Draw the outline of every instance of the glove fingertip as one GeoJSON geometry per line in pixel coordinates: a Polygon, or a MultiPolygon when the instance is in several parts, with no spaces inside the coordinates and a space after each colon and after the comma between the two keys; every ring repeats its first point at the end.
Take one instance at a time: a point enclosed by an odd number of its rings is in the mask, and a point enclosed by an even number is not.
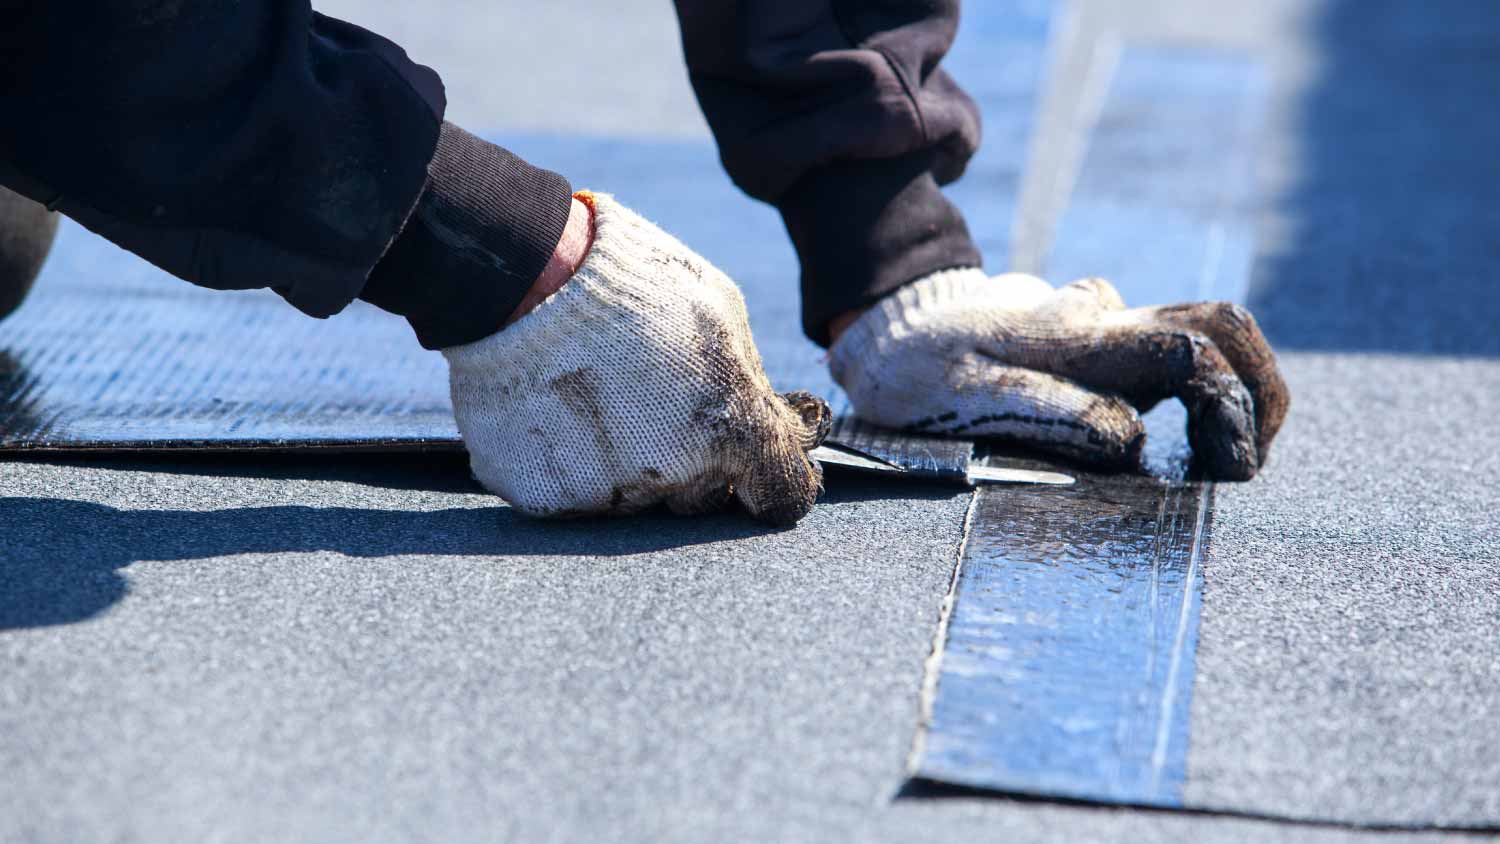
{"type": "Polygon", "coordinates": [[[831,430],[833,419],[832,410],[825,400],[807,391],[793,391],[781,394],[783,399],[799,415],[804,427],[802,445],[804,449],[810,451],[823,443],[831,430]]]}
{"type": "Polygon", "coordinates": [[[1214,480],[1245,481],[1252,479],[1261,465],[1260,454],[1256,442],[1248,395],[1226,397],[1206,402],[1198,412],[1190,414],[1188,436],[1195,457],[1214,480]]]}
{"type": "Polygon", "coordinates": [[[781,460],[755,467],[744,482],[735,486],[735,494],[754,518],[776,526],[790,527],[809,514],[822,491],[822,471],[819,465],[801,453],[794,455],[795,460],[781,460]]]}

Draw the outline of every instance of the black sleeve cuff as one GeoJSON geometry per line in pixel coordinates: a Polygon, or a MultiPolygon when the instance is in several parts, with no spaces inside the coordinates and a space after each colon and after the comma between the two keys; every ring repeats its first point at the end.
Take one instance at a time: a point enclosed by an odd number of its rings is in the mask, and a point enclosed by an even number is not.
{"type": "Polygon", "coordinates": [[[428,182],[400,234],[373,269],[360,298],[407,319],[424,348],[439,349],[472,342],[497,332],[541,273],[562,236],[570,213],[572,188],[566,178],[531,165],[507,151],[445,121],[428,172],[428,182]]]}
{"type": "Polygon", "coordinates": [[[981,267],[982,258],[959,211],[943,195],[932,173],[933,152],[924,151],[897,158],[842,162],[812,171],[776,203],[800,259],[803,324],[805,333],[822,347],[829,345],[828,323],[841,313],[873,304],[891,291],[934,272],[957,267],[981,267]]]}

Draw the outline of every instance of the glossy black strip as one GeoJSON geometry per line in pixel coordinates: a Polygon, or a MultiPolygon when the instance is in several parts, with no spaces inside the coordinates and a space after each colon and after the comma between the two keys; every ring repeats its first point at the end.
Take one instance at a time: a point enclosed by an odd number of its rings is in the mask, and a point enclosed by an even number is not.
{"type": "MultiPolygon", "coordinates": [[[[1190,705],[1202,583],[1201,557],[1209,534],[1212,485],[1185,484],[1184,412],[1175,401],[1148,415],[1150,477],[1081,475],[1071,488],[997,488],[978,491],[937,658],[930,664],[925,725],[912,758],[916,780],[1037,796],[1164,807],[1182,807],[1187,768],[1190,705]]],[[[1204,299],[1243,300],[1253,245],[1250,169],[1266,85],[1258,65],[1239,56],[1107,45],[1095,53],[1111,83],[1046,268],[1054,283],[1096,274],[1113,280],[1129,305],[1204,299]]]]}

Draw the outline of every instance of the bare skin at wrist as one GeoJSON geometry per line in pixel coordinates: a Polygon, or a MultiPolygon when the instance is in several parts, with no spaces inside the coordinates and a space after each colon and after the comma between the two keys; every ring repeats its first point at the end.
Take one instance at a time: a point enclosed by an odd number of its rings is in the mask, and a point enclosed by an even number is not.
{"type": "Polygon", "coordinates": [[[563,234],[542,272],[504,325],[509,326],[536,308],[539,304],[558,290],[576,273],[590,250],[594,236],[593,213],[587,194],[576,194],[572,200],[569,216],[563,234]]]}
{"type": "Polygon", "coordinates": [[[839,337],[849,326],[870,308],[866,307],[843,312],[833,318],[829,323],[830,342],[836,341],[839,337]]]}

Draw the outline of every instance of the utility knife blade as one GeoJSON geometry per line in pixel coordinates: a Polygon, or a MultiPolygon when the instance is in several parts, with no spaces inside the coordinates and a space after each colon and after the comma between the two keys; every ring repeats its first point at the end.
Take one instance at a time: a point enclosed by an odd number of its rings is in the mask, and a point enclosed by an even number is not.
{"type": "MultiPolygon", "coordinates": [[[[837,443],[826,443],[810,452],[810,456],[821,463],[854,470],[886,475],[898,475],[926,481],[943,480],[953,480],[948,477],[912,471],[900,466],[837,443]]],[[[982,466],[971,464],[964,479],[968,486],[1005,483],[1010,484],[1071,485],[1075,483],[1075,479],[1069,475],[1053,472],[982,466]]]]}

